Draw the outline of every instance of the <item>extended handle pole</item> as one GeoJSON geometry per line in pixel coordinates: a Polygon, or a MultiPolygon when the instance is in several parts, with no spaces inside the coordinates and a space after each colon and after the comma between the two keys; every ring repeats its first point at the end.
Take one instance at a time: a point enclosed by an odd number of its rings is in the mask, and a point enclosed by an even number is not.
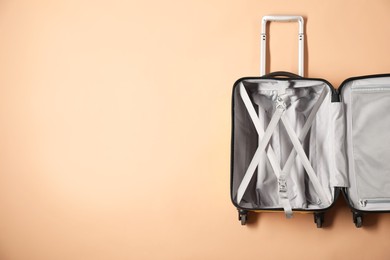
{"type": "Polygon", "coordinates": [[[264,16],[262,19],[261,43],[260,72],[261,76],[265,75],[266,67],[266,48],[267,30],[266,30],[268,22],[298,22],[299,26],[298,41],[298,74],[303,77],[304,75],[304,20],[302,16],[264,16]]]}

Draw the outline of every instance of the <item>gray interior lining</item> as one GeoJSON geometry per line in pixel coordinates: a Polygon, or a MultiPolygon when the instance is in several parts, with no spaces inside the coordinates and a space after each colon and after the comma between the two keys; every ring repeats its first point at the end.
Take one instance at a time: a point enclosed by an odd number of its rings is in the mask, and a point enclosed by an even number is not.
{"type": "Polygon", "coordinates": [[[388,210],[390,206],[390,137],[389,133],[390,125],[390,77],[378,77],[351,81],[343,87],[342,96],[346,113],[347,125],[347,135],[346,142],[348,158],[348,176],[351,182],[350,188],[348,190],[350,201],[355,208],[362,210],[388,210]]]}
{"type": "MultiPolygon", "coordinates": [[[[284,80],[255,79],[242,81],[254,106],[259,114],[265,130],[275,110],[275,98],[282,93],[287,97],[287,108],[285,114],[298,136],[310,112],[317,101],[322,91],[326,91],[327,95],[317,114],[311,129],[306,137],[302,140],[302,145],[329,200],[333,202],[333,187],[346,184],[346,177],[339,177],[331,176],[337,166],[329,162],[335,158],[334,147],[334,137],[331,131],[336,120],[342,120],[338,113],[336,117],[332,114],[335,109],[331,104],[331,90],[323,81],[313,80],[284,80]]],[[[234,139],[232,187],[233,199],[236,199],[237,189],[258,146],[258,135],[240,96],[238,88],[235,88],[233,95],[234,101],[234,139]]],[[[277,179],[265,155],[258,168],[263,174],[259,175],[256,171],[239,206],[247,208],[280,208],[278,190],[277,179]]],[[[318,196],[313,187],[298,157],[287,178],[288,195],[292,208],[301,209],[317,209],[321,208],[318,196]]],[[[283,125],[279,124],[271,139],[270,144],[274,150],[282,169],[293,147],[283,125]]],[[[344,169],[339,171],[345,173],[344,169]]]]}

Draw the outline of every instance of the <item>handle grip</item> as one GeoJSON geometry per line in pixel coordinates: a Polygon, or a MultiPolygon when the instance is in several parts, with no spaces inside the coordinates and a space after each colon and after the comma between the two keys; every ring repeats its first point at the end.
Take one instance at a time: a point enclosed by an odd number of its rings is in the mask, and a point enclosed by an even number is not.
{"type": "Polygon", "coordinates": [[[304,33],[303,27],[304,25],[304,20],[302,16],[264,16],[262,19],[262,33],[266,33],[266,26],[267,22],[298,22],[299,24],[299,33],[304,33]]]}

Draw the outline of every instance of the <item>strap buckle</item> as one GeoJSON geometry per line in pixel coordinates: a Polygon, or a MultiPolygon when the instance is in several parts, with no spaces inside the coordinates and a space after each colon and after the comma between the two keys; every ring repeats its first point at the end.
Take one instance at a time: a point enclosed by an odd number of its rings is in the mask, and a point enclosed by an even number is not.
{"type": "Polygon", "coordinates": [[[292,208],[288,197],[287,190],[287,183],[286,176],[287,175],[283,174],[278,178],[278,186],[280,202],[284,210],[285,214],[287,218],[291,218],[293,215],[292,208]]]}
{"type": "Polygon", "coordinates": [[[282,193],[286,193],[287,191],[287,181],[285,177],[286,176],[280,176],[278,179],[278,184],[279,192],[282,193]]]}
{"type": "Polygon", "coordinates": [[[276,108],[279,109],[286,110],[287,106],[284,100],[279,96],[277,96],[276,103],[276,108]]]}

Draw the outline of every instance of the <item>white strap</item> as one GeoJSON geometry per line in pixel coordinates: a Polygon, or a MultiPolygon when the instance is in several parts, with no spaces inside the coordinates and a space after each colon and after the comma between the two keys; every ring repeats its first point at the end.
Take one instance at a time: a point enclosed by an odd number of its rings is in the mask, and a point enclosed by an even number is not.
{"type": "MultiPolygon", "coordinates": [[[[313,123],[317,113],[319,109],[326,97],[327,93],[324,89],[318,99],[316,103],[313,107],[303,127],[299,136],[299,141],[303,141],[311,127],[313,123]]],[[[286,174],[288,174],[291,170],[292,166],[294,165],[295,159],[297,154],[295,149],[292,149],[292,150],[286,162],[282,172],[286,174]]]]}
{"type": "Polygon", "coordinates": [[[249,184],[249,183],[253,176],[255,170],[260,161],[262,152],[263,152],[268,144],[274,130],[279,122],[281,117],[285,110],[284,108],[280,107],[278,107],[275,112],[271,119],[271,120],[264,134],[263,138],[254,155],[242,180],[237,192],[237,202],[240,203],[245,192],[249,184]]]}
{"type": "MultiPolygon", "coordinates": [[[[242,99],[249,114],[257,132],[260,140],[264,138],[264,131],[262,127],[258,116],[246,90],[243,84],[241,82],[240,85],[240,94],[242,99]]],[[[282,171],[281,168],[274,151],[271,146],[272,145],[269,145],[267,150],[267,154],[269,159],[270,164],[274,171],[276,176],[279,177],[282,171]]],[[[259,147],[261,145],[260,144],[261,140],[259,143],[259,147]]]]}
{"type": "MultiPolygon", "coordinates": [[[[298,139],[293,129],[284,116],[280,116],[284,119],[284,124],[291,140],[293,142],[294,148],[291,152],[282,171],[272,147],[268,144],[267,155],[275,174],[278,178],[279,194],[280,201],[285,211],[287,217],[292,217],[292,212],[291,206],[287,195],[287,187],[286,176],[290,171],[294,163],[297,153],[301,157],[302,163],[308,174],[310,179],[313,183],[314,188],[319,196],[322,203],[325,202],[330,203],[304,151],[299,139],[303,140],[307,134],[313,122],[318,111],[326,96],[326,91],[323,91],[315,104],[306,121],[298,139]]],[[[243,101],[258,133],[260,139],[262,139],[239,187],[237,195],[238,202],[239,204],[254,173],[256,166],[260,161],[263,153],[280,119],[276,120],[278,110],[282,110],[281,113],[282,115],[285,107],[281,109],[280,105],[284,102],[279,99],[279,106],[272,118],[270,123],[265,133],[263,132],[260,121],[245,88],[241,82],[240,85],[240,93],[243,101]]]]}
{"type": "MultiPolygon", "coordinates": [[[[299,140],[302,142],[308,133],[313,123],[315,118],[318,111],[325,99],[327,95],[327,91],[323,90],[320,95],[317,101],[313,107],[303,127],[299,136],[299,140]]],[[[297,154],[296,149],[293,148],[283,168],[281,176],[286,176],[290,173],[291,169],[294,164],[297,154]]],[[[284,205],[286,204],[285,199],[284,200],[285,195],[279,191],[279,198],[282,203],[283,206],[287,217],[289,217],[289,213],[286,209],[284,205]]],[[[318,194],[322,193],[323,194],[325,193],[322,188],[322,185],[319,190],[314,184],[313,186],[315,190],[316,188],[316,193],[318,194]]],[[[310,180],[314,178],[319,182],[317,176],[315,175],[314,174],[310,180]]]]}
{"type": "MultiPolygon", "coordinates": [[[[273,149],[269,143],[267,150],[268,159],[273,169],[275,174],[278,179],[279,198],[279,202],[283,207],[287,218],[292,217],[292,209],[289,198],[288,198],[286,177],[280,179],[282,171],[280,166],[280,162],[278,161],[273,149]]],[[[240,84],[240,91],[241,97],[251,118],[259,137],[259,147],[261,143],[264,136],[264,132],[262,128],[259,116],[257,115],[254,107],[245,88],[241,82],[240,84]]],[[[263,170],[262,172],[264,161],[264,152],[262,149],[261,153],[258,168],[258,177],[260,177],[260,174],[264,174],[263,170]]],[[[274,133],[276,129],[275,127],[274,133]]],[[[261,109],[261,107],[258,108],[261,109]]]]}
{"type": "Polygon", "coordinates": [[[296,135],[291,125],[284,115],[282,115],[281,119],[290,138],[296,151],[298,154],[304,167],[307,172],[310,179],[320,199],[322,204],[326,203],[326,205],[331,205],[330,201],[326,195],[310,163],[297,136],[296,135]]]}

